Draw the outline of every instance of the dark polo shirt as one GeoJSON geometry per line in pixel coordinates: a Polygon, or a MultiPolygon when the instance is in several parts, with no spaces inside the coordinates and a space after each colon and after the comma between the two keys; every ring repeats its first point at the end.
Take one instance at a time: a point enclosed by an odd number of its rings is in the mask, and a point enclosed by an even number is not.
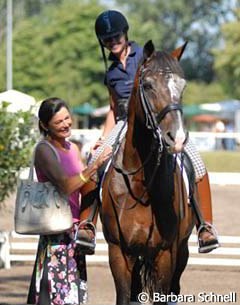
{"type": "Polygon", "coordinates": [[[112,61],[112,63],[105,75],[105,85],[110,88],[111,88],[115,95],[117,99],[128,99],[131,93],[133,86],[135,76],[138,66],[139,62],[142,58],[143,54],[143,48],[138,45],[134,42],[129,42],[131,49],[130,53],[128,56],[126,64],[126,69],[124,69],[122,64],[111,52],[108,59],[112,61]]]}

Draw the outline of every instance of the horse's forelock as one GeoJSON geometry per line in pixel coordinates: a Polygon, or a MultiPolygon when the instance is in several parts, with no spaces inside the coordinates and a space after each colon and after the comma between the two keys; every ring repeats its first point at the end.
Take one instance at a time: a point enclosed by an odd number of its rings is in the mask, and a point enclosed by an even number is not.
{"type": "Polygon", "coordinates": [[[182,78],[184,78],[184,73],[179,63],[176,59],[166,52],[164,51],[158,51],[157,53],[156,51],[149,61],[146,68],[148,68],[145,70],[149,70],[153,73],[158,73],[156,72],[161,71],[163,74],[168,73],[172,73],[177,74],[182,78]]]}

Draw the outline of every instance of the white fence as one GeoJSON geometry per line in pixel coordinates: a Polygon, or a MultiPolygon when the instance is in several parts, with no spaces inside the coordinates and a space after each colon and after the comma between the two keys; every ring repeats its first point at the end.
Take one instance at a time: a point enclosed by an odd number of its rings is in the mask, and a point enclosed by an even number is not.
{"type": "Polygon", "coordinates": [[[239,149],[240,139],[240,133],[238,132],[221,132],[223,133],[217,132],[189,132],[189,136],[199,151],[212,151],[221,149],[232,150],[237,150],[239,149]]]}
{"type": "MultiPolygon", "coordinates": [[[[220,236],[221,247],[208,254],[198,254],[197,243],[197,239],[195,235],[192,235],[189,242],[190,258],[187,264],[194,265],[239,266],[240,266],[240,237],[236,236],[220,236]]],[[[11,267],[11,262],[33,261],[35,258],[38,240],[38,236],[20,235],[14,232],[0,232],[0,267],[9,268],[11,267]]],[[[107,245],[104,239],[102,232],[97,232],[97,239],[96,254],[91,256],[87,256],[87,263],[108,263],[107,249],[107,245]]],[[[230,185],[240,185],[240,173],[209,173],[210,181],[211,184],[230,185]]]]}
{"type": "MultiPolygon", "coordinates": [[[[207,254],[198,254],[197,241],[197,237],[193,234],[190,238],[189,243],[190,257],[188,263],[190,265],[200,265],[223,266],[233,266],[240,267],[240,237],[236,236],[220,236],[219,238],[221,245],[221,247],[207,254]]],[[[20,235],[14,232],[11,232],[8,237],[8,243],[5,248],[4,257],[2,254],[2,261],[4,258],[4,268],[10,268],[12,262],[19,262],[34,261],[37,247],[38,240],[38,236],[20,235]]],[[[87,263],[91,264],[92,263],[98,264],[101,263],[108,263],[108,258],[107,245],[104,239],[102,232],[97,232],[97,240],[96,253],[95,255],[87,256],[87,263]]]]}
{"type": "MultiPolygon", "coordinates": [[[[196,146],[199,151],[210,151],[220,149],[225,149],[223,148],[235,150],[239,149],[240,141],[240,132],[224,132],[220,133],[212,132],[189,132],[189,136],[196,146]]],[[[101,134],[102,131],[99,129],[73,129],[71,138],[79,141],[83,144],[83,148],[85,155],[89,151],[90,147],[94,144],[101,134]]]]}

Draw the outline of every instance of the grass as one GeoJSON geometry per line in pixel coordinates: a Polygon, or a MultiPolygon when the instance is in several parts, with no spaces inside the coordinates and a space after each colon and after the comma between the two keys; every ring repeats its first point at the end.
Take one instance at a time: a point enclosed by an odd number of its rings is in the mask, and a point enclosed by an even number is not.
{"type": "Polygon", "coordinates": [[[200,152],[200,153],[205,164],[209,172],[240,172],[240,152],[238,151],[213,151],[209,152],[200,152]]]}

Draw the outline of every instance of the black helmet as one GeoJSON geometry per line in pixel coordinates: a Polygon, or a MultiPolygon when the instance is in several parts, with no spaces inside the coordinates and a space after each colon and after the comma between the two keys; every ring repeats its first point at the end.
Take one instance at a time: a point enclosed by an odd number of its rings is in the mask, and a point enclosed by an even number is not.
{"type": "Polygon", "coordinates": [[[95,24],[95,31],[97,36],[99,40],[105,39],[116,35],[122,33],[127,33],[129,26],[127,20],[120,12],[113,10],[109,10],[101,13],[97,18],[95,24]]]}

